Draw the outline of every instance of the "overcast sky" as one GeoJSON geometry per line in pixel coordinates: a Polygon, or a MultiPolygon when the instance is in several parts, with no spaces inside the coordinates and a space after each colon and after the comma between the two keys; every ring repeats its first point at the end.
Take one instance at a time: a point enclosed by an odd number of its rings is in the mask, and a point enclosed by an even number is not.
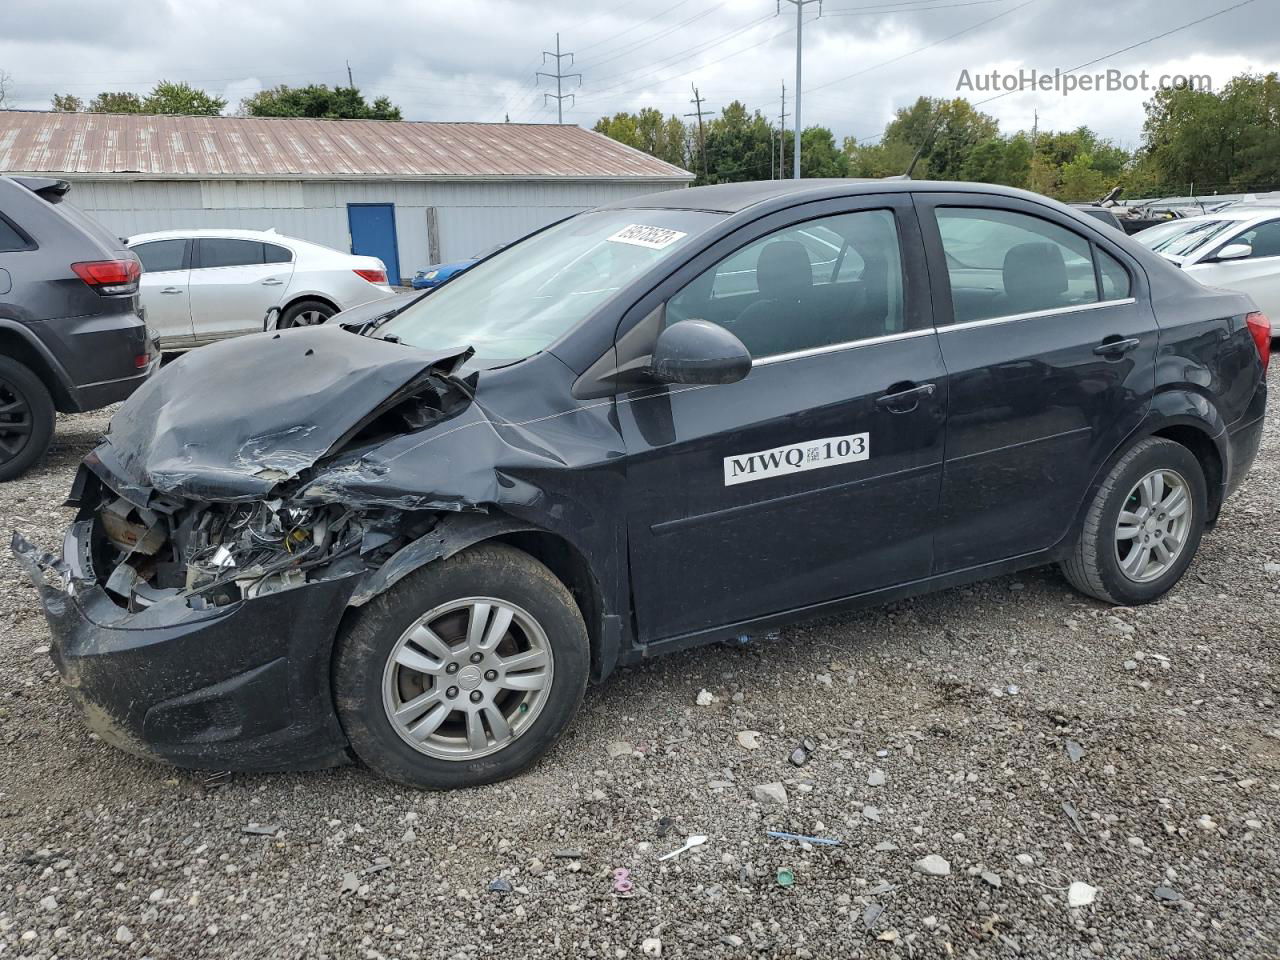
{"type": "MultiPolygon", "coordinates": [[[[106,6],[86,0],[1,0],[0,5],[0,69],[10,76],[9,104],[45,110],[54,91],[89,97],[102,89],[144,91],[159,79],[186,80],[229,99],[231,110],[242,97],[274,84],[345,83],[347,60],[362,91],[391,98],[410,120],[555,121],[554,104],[544,104],[542,94],[555,84],[535,80],[543,49],[554,49],[556,30],[583,79],[566,81],[577,102],[566,106],[565,120],[589,127],[602,115],[652,104],[669,113],[688,113],[694,82],[713,111],[738,98],[777,121],[781,82],[788,84],[788,111],[793,110],[795,9],[789,0],[748,0],[398,0],[119,0],[106,6]]],[[[875,139],[894,110],[921,95],[955,97],[961,72],[1069,69],[1235,4],[1241,0],[831,0],[805,5],[803,121],[828,125],[840,136],[875,139]]],[[[1242,70],[1267,71],[1280,68],[1280,1],[1258,0],[1105,61],[1087,72],[1113,67],[1135,73],[1209,75],[1217,87],[1242,70]]],[[[1047,92],[1013,94],[984,105],[1006,132],[1030,128],[1036,110],[1042,131],[1086,124],[1130,149],[1139,142],[1146,92],[1076,92],[1068,96],[1047,92]]],[[[975,103],[993,94],[962,90],[975,103]]]]}

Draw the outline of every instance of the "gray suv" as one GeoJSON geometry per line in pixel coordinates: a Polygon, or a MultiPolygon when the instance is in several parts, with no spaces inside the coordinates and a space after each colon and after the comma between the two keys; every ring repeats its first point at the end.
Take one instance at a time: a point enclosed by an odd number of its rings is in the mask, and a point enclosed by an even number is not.
{"type": "Polygon", "coordinates": [[[126,398],[158,367],[159,359],[137,308],[141,264],[124,243],[92,219],[63,200],[71,185],[55,179],[0,176],[0,482],[18,476],[44,454],[52,439],[56,411],[80,412],[99,408],[126,398]]]}

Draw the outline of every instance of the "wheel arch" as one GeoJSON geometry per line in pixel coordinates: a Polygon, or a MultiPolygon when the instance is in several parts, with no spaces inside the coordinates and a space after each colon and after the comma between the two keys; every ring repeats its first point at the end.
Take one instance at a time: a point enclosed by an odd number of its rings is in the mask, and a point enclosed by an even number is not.
{"type": "Polygon", "coordinates": [[[0,319],[0,355],[7,356],[28,368],[41,382],[52,396],[56,409],[60,411],[74,410],[75,406],[65,374],[47,350],[20,324],[0,319]]]}
{"type": "Polygon", "coordinates": [[[314,301],[325,304],[336,312],[341,312],[343,308],[332,298],[318,293],[307,292],[291,295],[289,299],[279,307],[281,314],[301,303],[309,301],[314,301]]]}
{"type": "Polygon", "coordinates": [[[1205,475],[1209,509],[1206,524],[1210,526],[1216,521],[1225,498],[1225,486],[1229,461],[1226,428],[1216,408],[1201,394],[1178,391],[1156,395],[1146,418],[1118,444],[1092,478],[1088,488],[1078,508],[1075,521],[1064,540],[1070,544],[1099,488],[1116,463],[1138,442],[1149,437],[1160,437],[1180,444],[1190,450],[1200,464],[1205,475]]]}
{"type": "Polygon", "coordinates": [[[600,582],[585,553],[565,537],[516,518],[497,513],[459,513],[446,515],[431,531],[400,549],[378,569],[365,576],[349,601],[352,607],[363,606],[413,572],[432,563],[445,560],[467,548],[488,542],[500,542],[521,550],[545,565],[568,589],[577,603],[587,629],[591,647],[591,676],[598,681],[609,674],[617,663],[621,646],[621,618],[609,613],[600,582]]]}

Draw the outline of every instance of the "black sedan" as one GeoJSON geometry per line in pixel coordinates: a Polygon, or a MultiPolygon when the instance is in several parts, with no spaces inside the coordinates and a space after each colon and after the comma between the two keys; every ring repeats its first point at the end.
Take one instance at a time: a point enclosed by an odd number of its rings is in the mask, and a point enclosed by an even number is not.
{"type": "Polygon", "coordinates": [[[1205,288],[1118,232],[1045,197],[993,186],[895,181],[809,181],[734,184],[668,192],[585,213],[528,237],[390,316],[235,339],[180,357],[126,403],[74,482],[79,514],[56,558],[14,536],[14,548],[41,588],[57,666],[92,727],[119,747],[189,767],[306,769],[358,759],[401,783],[438,788],[492,782],[528,768],[566,731],[589,681],[620,664],[817,615],[1055,562],[1082,593],[1119,605],[1152,602],[1174,587],[1256,455],[1264,412],[1270,325],[1245,296],[1205,288]]]}

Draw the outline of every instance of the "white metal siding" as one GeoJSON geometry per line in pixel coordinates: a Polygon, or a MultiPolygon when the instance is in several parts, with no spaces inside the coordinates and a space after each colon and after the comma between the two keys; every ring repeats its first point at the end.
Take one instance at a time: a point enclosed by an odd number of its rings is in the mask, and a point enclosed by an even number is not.
{"type": "Polygon", "coordinates": [[[76,177],[69,199],[120,236],[159,230],[210,227],[269,229],[349,252],[350,244],[347,216],[347,203],[392,203],[395,207],[401,277],[406,281],[429,262],[427,212],[433,206],[437,212],[441,260],[448,261],[466,258],[580,210],[674,187],[672,181],[477,181],[453,182],[401,181],[95,181],[76,177]]]}

